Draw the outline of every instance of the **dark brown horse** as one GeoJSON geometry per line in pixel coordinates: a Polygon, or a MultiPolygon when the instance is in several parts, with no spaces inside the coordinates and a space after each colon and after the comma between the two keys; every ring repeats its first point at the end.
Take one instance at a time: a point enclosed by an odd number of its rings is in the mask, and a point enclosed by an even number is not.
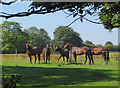
{"type": "Polygon", "coordinates": [[[73,55],[75,60],[75,64],[77,64],[77,55],[81,55],[85,54],[85,57],[86,59],[84,63],[85,66],[87,59],[87,55],[89,59],[89,66],[91,63],[91,49],[90,51],[89,47],[86,46],[80,47],[73,46],[73,45],[67,42],[64,47],[64,48],[69,47],[70,49],[70,64],[71,62],[72,53],[73,55]]]}
{"type": "Polygon", "coordinates": [[[46,48],[43,48],[42,55],[44,62],[45,60],[47,65],[47,61],[48,59],[50,64],[50,52],[51,54],[50,50],[49,46],[50,47],[49,43],[47,43],[46,48]]]}
{"type": "Polygon", "coordinates": [[[103,47],[96,48],[94,47],[90,47],[92,56],[91,59],[93,64],[93,55],[103,55],[104,59],[104,65],[105,63],[108,64],[109,58],[109,52],[107,48],[103,47]]]}
{"type": "Polygon", "coordinates": [[[68,62],[69,56],[69,50],[67,49],[62,50],[61,48],[57,46],[55,49],[55,51],[59,51],[60,53],[60,57],[59,57],[57,62],[59,62],[59,60],[62,56],[63,58],[64,63],[65,61],[64,57],[68,58],[67,59],[67,63],[68,62]]]}
{"type": "Polygon", "coordinates": [[[34,62],[35,64],[37,59],[36,55],[38,54],[38,60],[40,65],[40,56],[41,50],[36,47],[36,46],[32,48],[32,47],[29,46],[28,42],[26,42],[26,49],[27,51],[26,52],[28,55],[30,59],[30,63],[32,63],[32,57],[30,56],[34,55],[35,57],[35,62],[34,62]]]}

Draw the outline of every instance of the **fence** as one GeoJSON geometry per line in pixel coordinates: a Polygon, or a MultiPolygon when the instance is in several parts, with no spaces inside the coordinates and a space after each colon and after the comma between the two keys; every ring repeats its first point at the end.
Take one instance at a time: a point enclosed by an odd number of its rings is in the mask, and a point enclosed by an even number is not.
{"type": "MultiPolygon", "coordinates": [[[[117,61],[119,57],[120,59],[120,52],[114,51],[109,51],[109,58],[115,58],[117,61]]],[[[95,55],[92,57],[97,58],[103,58],[103,56],[101,55],[95,55]]]]}

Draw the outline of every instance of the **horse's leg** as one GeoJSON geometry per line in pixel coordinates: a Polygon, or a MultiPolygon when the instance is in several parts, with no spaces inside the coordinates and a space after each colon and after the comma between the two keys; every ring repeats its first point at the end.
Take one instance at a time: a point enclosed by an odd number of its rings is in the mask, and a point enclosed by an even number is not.
{"type": "Polygon", "coordinates": [[[36,54],[35,55],[35,60],[34,64],[35,64],[37,59],[36,54]]]}
{"type": "Polygon", "coordinates": [[[89,61],[89,66],[91,63],[91,59],[90,55],[88,55],[89,61]]]}
{"type": "Polygon", "coordinates": [[[107,66],[109,59],[109,52],[107,48],[106,53],[106,60],[107,58],[106,64],[107,66]]]}
{"type": "Polygon", "coordinates": [[[68,62],[68,56],[66,56],[67,60],[67,64],[68,62]]]}
{"type": "Polygon", "coordinates": [[[65,65],[65,60],[63,55],[63,60],[65,65]]]}
{"type": "Polygon", "coordinates": [[[42,52],[42,57],[45,62],[45,56],[42,52]]]}
{"type": "Polygon", "coordinates": [[[63,57],[63,61],[65,62],[64,55],[63,57]]]}
{"type": "Polygon", "coordinates": [[[46,63],[47,65],[47,61],[48,57],[47,52],[45,52],[46,63]]]}
{"type": "Polygon", "coordinates": [[[28,55],[30,59],[30,63],[32,64],[31,55],[28,55]]]}
{"type": "Polygon", "coordinates": [[[72,50],[70,50],[70,63],[71,65],[72,54],[72,50]]]}
{"type": "Polygon", "coordinates": [[[93,57],[92,53],[90,56],[92,61],[92,66],[94,64],[93,57]]]}
{"type": "Polygon", "coordinates": [[[106,54],[105,53],[103,54],[104,58],[104,64],[102,65],[105,65],[106,61],[106,54]]]}
{"type": "Polygon", "coordinates": [[[77,64],[77,57],[76,59],[77,56],[75,52],[74,54],[75,64],[77,64]]]}
{"type": "Polygon", "coordinates": [[[87,59],[87,53],[85,53],[85,59],[86,59],[84,63],[85,66],[87,59]]]}
{"type": "Polygon", "coordinates": [[[38,54],[38,59],[40,65],[40,54],[38,54]]]}
{"type": "Polygon", "coordinates": [[[49,63],[50,65],[50,54],[48,57],[49,63]]]}
{"type": "Polygon", "coordinates": [[[59,61],[59,59],[63,56],[61,55],[58,59],[57,64],[59,61]]]}

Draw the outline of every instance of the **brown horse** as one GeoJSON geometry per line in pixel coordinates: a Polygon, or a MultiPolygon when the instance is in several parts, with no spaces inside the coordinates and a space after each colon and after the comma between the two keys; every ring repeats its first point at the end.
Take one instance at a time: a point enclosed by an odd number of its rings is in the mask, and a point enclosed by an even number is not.
{"type": "Polygon", "coordinates": [[[70,64],[71,62],[72,53],[73,55],[75,60],[75,64],[77,64],[77,55],[81,55],[85,54],[85,57],[86,59],[84,63],[85,66],[87,59],[87,55],[89,59],[89,66],[91,63],[91,49],[88,49],[90,48],[85,46],[81,47],[78,47],[74,46],[71,44],[67,42],[64,47],[64,48],[69,47],[70,49],[70,64]]]}
{"type": "Polygon", "coordinates": [[[32,48],[32,47],[29,46],[28,42],[26,42],[26,52],[28,55],[30,59],[30,63],[32,63],[32,59],[31,56],[34,55],[35,57],[35,62],[34,62],[35,64],[37,59],[36,54],[38,54],[38,60],[40,65],[40,56],[41,50],[36,47],[36,46],[32,48]]]}
{"type": "Polygon", "coordinates": [[[90,47],[92,56],[91,59],[93,64],[93,55],[103,55],[104,59],[104,65],[105,63],[108,64],[109,58],[109,52],[107,48],[103,47],[96,48],[94,47],[90,47]]]}
{"type": "Polygon", "coordinates": [[[50,64],[50,52],[51,54],[50,50],[49,46],[50,47],[49,43],[47,43],[46,48],[43,48],[42,55],[44,62],[45,60],[47,65],[47,61],[48,59],[50,64]]]}
{"type": "Polygon", "coordinates": [[[62,50],[61,48],[57,46],[55,49],[55,51],[59,51],[60,53],[60,57],[59,57],[57,62],[59,62],[59,60],[62,56],[63,58],[64,63],[65,61],[64,57],[68,58],[67,59],[67,63],[68,62],[69,56],[69,50],[67,49],[62,50]]]}

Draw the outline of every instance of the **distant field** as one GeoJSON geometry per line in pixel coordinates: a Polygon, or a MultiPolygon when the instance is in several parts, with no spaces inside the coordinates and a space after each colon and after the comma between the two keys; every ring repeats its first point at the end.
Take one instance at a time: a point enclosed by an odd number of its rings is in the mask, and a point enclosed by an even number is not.
{"type": "MultiPolygon", "coordinates": [[[[17,54],[19,55],[11,54],[3,54],[2,57],[2,74],[6,75],[15,74],[20,74],[22,77],[18,86],[28,86],[35,87],[40,86],[38,87],[54,88],[52,87],[58,88],[56,87],[68,88],[72,86],[72,87],[81,86],[118,86],[118,53],[110,53],[110,58],[109,65],[103,65],[104,60],[100,55],[94,57],[94,65],[88,65],[88,60],[85,66],[83,64],[85,60],[84,55],[80,56],[77,57],[77,65],[73,64],[65,63],[62,61],[62,57],[59,62],[60,63],[56,63],[59,56],[60,55],[56,54],[51,55],[51,63],[49,64],[45,64],[43,60],[42,61],[41,59],[41,64],[38,64],[38,62],[35,64],[31,64],[30,65],[28,56],[25,54],[17,54]]],[[[32,60],[34,63],[34,56],[32,60]]],[[[71,61],[74,62],[74,60],[71,61]]],[[[42,57],[40,58],[42,59],[42,57]]]]}

